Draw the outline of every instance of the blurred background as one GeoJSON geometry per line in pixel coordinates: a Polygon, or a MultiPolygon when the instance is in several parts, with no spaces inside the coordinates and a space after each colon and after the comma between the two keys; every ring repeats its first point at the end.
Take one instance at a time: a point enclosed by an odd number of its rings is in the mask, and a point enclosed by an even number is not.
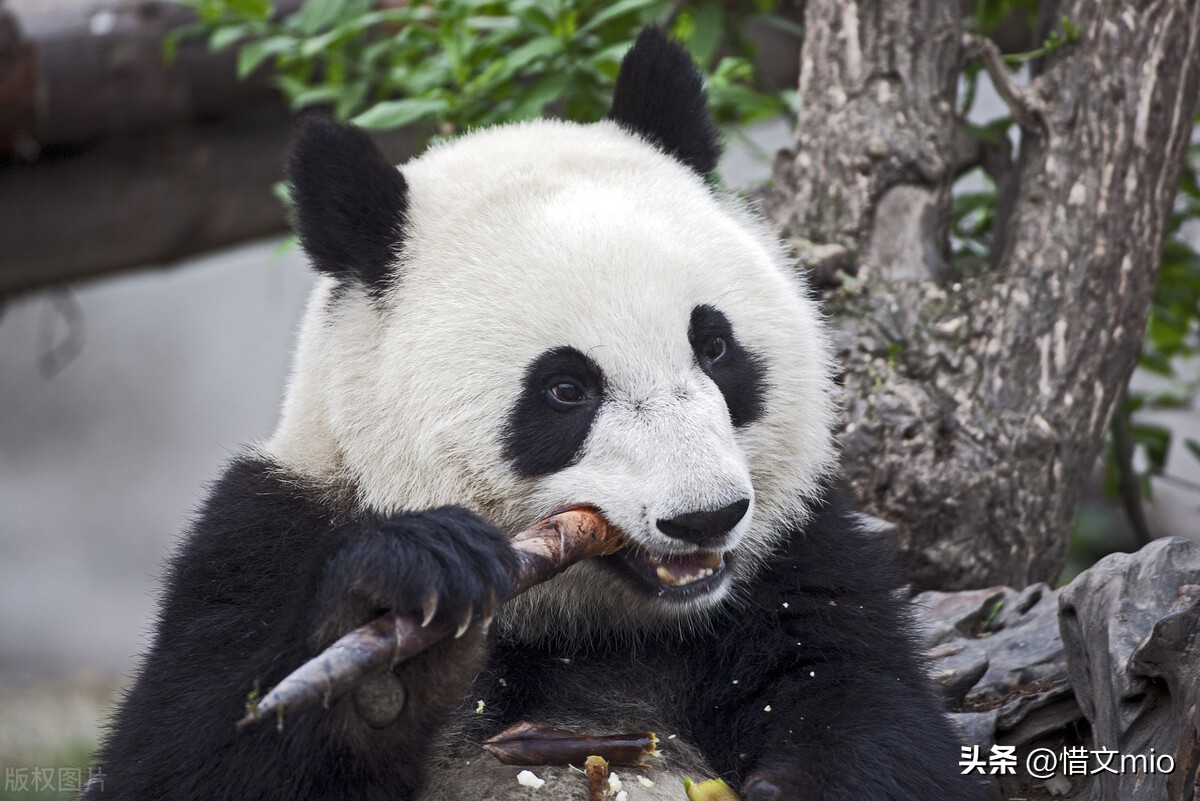
{"type": "MultiPolygon", "coordinates": [[[[358,86],[345,77],[368,44],[354,41],[351,22],[399,4],[327,0],[260,5],[256,0],[199,0],[179,5],[141,0],[0,0],[0,798],[70,798],[76,770],[85,773],[105,715],[147,643],[162,562],[223,463],[244,444],[272,433],[295,331],[312,278],[298,249],[289,241],[277,182],[291,114],[308,107],[326,107],[379,131],[380,142],[398,162],[417,150],[428,137],[541,112],[593,119],[603,108],[616,61],[640,25],[668,15],[706,66],[731,146],[719,171],[728,187],[751,187],[769,179],[771,154],[791,143],[789,87],[795,87],[801,34],[799,5],[628,2],[599,27],[598,42],[571,58],[590,60],[595,86],[523,84],[524,92],[495,102],[497,87],[480,86],[481,107],[407,90],[399,76],[395,87],[358,86]],[[295,46],[339,30],[311,53],[335,53],[325,62],[291,61],[295,46]],[[426,105],[374,102],[382,97],[415,98],[426,105]]],[[[1200,462],[1187,443],[1200,437],[1193,404],[1196,376],[1195,319],[1187,318],[1179,348],[1135,378],[1128,419],[1136,431],[1126,467],[1137,484],[1144,521],[1135,526],[1118,487],[1120,466],[1111,453],[1101,462],[1075,531],[1070,574],[1112,550],[1133,550],[1144,534],[1200,537],[1200,462]]],[[[490,52],[481,34],[464,59],[508,64],[495,85],[556,54],[497,43],[490,52]]],[[[974,172],[956,186],[963,199],[955,246],[969,250],[973,214],[986,213],[987,179],[974,172]]],[[[982,127],[1007,114],[984,78],[979,80],[968,114],[982,127]]],[[[1032,35],[1012,8],[987,30],[1017,50],[1032,35]]],[[[1186,263],[1198,229],[1182,218],[1178,238],[1186,263]]],[[[454,3],[433,3],[438,13],[457,14],[454,3]]],[[[598,17],[604,5],[579,3],[580,9],[598,17]]]]}

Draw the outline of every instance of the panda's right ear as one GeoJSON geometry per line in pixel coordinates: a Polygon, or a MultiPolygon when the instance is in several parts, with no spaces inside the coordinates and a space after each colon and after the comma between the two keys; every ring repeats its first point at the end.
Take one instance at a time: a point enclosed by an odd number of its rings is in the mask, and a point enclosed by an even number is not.
{"type": "Polygon", "coordinates": [[[389,163],[364,131],[319,115],[309,115],[299,121],[286,161],[286,175],[290,188],[294,226],[303,247],[317,269],[341,278],[356,281],[376,292],[388,286],[402,239],[408,203],[407,183],[398,168],[389,163]]]}

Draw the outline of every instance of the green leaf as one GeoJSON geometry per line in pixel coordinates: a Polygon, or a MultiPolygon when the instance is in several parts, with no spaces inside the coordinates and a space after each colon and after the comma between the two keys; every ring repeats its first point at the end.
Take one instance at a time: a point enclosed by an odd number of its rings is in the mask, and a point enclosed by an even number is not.
{"type": "Polygon", "coordinates": [[[306,58],[312,58],[325,53],[337,41],[345,35],[341,30],[337,28],[304,40],[299,53],[306,58]]]}
{"type": "Polygon", "coordinates": [[[368,95],[370,88],[369,83],[365,81],[360,81],[343,88],[336,100],[334,113],[337,118],[344,120],[349,118],[362,106],[368,95]]]}
{"type": "Polygon", "coordinates": [[[447,101],[440,98],[411,98],[402,100],[381,102],[351,120],[352,123],[361,127],[374,130],[398,128],[426,118],[435,117],[445,113],[449,108],[447,101]]]}
{"type": "Polygon", "coordinates": [[[292,110],[300,110],[315,105],[321,105],[333,103],[338,99],[340,92],[340,87],[326,85],[308,88],[292,96],[290,103],[292,110]]]}
{"type": "Polygon", "coordinates": [[[615,19],[644,9],[654,4],[657,0],[618,0],[618,2],[609,5],[592,17],[582,26],[578,30],[579,34],[594,30],[615,19]]]}
{"type": "Polygon", "coordinates": [[[697,62],[703,66],[709,65],[714,57],[723,37],[726,20],[721,0],[704,0],[699,6],[694,14],[693,31],[687,42],[687,47],[697,62]]]}
{"type": "Polygon", "coordinates": [[[1080,27],[1071,21],[1068,17],[1064,16],[1061,20],[1061,26],[1064,36],[1064,40],[1069,43],[1077,41],[1081,33],[1080,27]]]}
{"type": "Polygon", "coordinates": [[[511,111],[510,118],[514,120],[520,120],[531,119],[540,115],[547,104],[559,98],[563,93],[569,81],[569,76],[564,73],[545,75],[521,95],[511,111]]]}
{"type": "Polygon", "coordinates": [[[249,33],[249,27],[243,24],[219,26],[211,31],[208,42],[210,50],[217,52],[222,51],[249,33]]]}
{"type": "Polygon", "coordinates": [[[1184,440],[1184,446],[1192,456],[1198,460],[1200,460],[1200,442],[1189,438],[1184,440]]]}
{"type": "Polygon", "coordinates": [[[345,0],[306,0],[300,11],[291,18],[300,31],[309,36],[330,25],[337,19],[345,4],[345,0]]]}
{"type": "MultiPolygon", "coordinates": [[[[632,40],[627,40],[605,47],[594,54],[591,58],[593,65],[608,65],[617,66],[628,52],[633,43],[632,40]]],[[[615,78],[616,73],[615,71],[612,73],[615,78]]]]}
{"type": "Polygon", "coordinates": [[[237,14],[261,20],[269,17],[272,12],[272,8],[269,0],[225,0],[229,10],[237,14]]]}
{"type": "Polygon", "coordinates": [[[550,36],[541,36],[529,42],[513,51],[502,60],[503,67],[496,75],[496,80],[506,80],[518,74],[526,67],[535,61],[540,60],[562,51],[562,44],[557,38],[550,36]]]}
{"type": "Polygon", "coordinates": [[[546,34],[552,34],[555,28],[555,20],[540,3],[535,1],[514,8],[514,13],[523,24],[546,34]]]}
{"type": "Polygon", "coordinates": [[[238,53],[237,73],[239,78],[245,78],[257,69],[265,59],[293,50],[296,44],[296,40],[287,36],[276,36],[251,42],[243,46],[238,53]]]}

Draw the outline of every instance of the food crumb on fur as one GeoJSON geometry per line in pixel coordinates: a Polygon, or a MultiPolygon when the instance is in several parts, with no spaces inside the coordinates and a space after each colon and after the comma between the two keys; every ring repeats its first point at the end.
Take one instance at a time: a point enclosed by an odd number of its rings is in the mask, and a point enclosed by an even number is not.
{"type": "Polygon", "coordinates": [[[545,781],[529,770],[524,770],[517,774],[517,782],[522,786],[534,789],[539,789],[545,785],[545,781]]]}
{"type": "Polygon", "coordinates": [[[610,793],[616,794],[622,791],[622,782],[617,773],[611,772],[607,780],[608,787],[610,793]]]}

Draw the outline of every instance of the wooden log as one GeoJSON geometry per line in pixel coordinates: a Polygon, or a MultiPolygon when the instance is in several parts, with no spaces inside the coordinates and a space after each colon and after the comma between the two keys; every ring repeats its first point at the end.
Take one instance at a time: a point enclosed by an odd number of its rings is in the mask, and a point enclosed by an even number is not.
{"type": "MultiPolygon", "coordinates": [[[[0,0],[0,297],[39,287],[147,265],[163,265],[231,244],[286,231],[285,213],[272,188],[282,177],[282,162],[292,118],[264,76],[241,82],[236,76],[233,53],[211,54],[202,39],[183,43],[173,66],[163,62],[163,42],[168,32],[189,19],[187,10],[168,2],[139,0],[0,0]]],[[[400,163],[420,147],[420,136],[396,131],[376,139],[388,157],[400,163]]]]}

